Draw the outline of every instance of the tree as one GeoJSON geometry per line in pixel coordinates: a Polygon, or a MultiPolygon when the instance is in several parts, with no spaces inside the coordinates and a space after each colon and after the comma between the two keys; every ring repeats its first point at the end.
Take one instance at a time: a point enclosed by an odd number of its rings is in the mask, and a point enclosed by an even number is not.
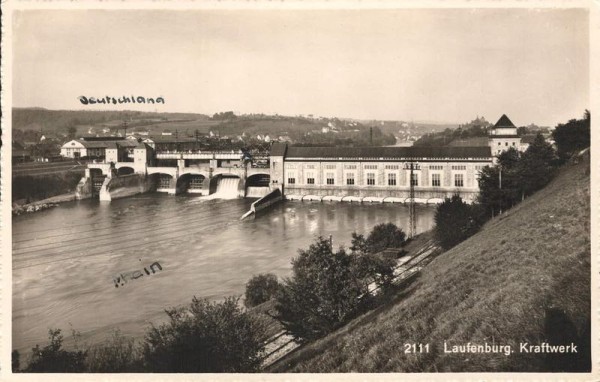
{"type": "Polygon", "coordinates": [[[374,253],[379,252],[387,248],[396,248],[403,247],[405,243],[406,235],[402,230],[392,223],[384,223],[374,226],[366,240],[366,245],[369,252],[374,253]]]}
{"type": "Polygon", "coordinates": [[[74,126],[69,126],[67,130],[67,135],[68,139],[75,139],[77,132],[77,128],[74,126]]]}
{"type": "Polygon", "coordinates": [[[392,253],[384,253],[383,250],[390,248],[399,248],[405,245],[406,234],[393,223],[382,223],[373,228],[366,239],[362,234],[352,233],[352,240],[350,249],[355,257],[356,255],[360,277],[364,278],[371,279],[380,287],[385,290],[391,286],[394,278],[394,269],[396,265],[396,256],[392,253]]]}
{"type": "Polygon", "coordinates": [[[555,159],[555,154],[551,145],[547,143],[541,134],[537,134],[533,142],[523,154],[518,164],[517,169],[520,186],[522,190],[522,198],[542,188],[552,179],[555,159]]]}
{"type": "Polygon", "coordinates": [[[276,300],[277,317],[287,331],[293,335],[297,340],[312,340],[323,336],[336,329],[358,314],[368,301],[368,298],[360,298],[368,293],[367,285],[361,277],[354,257],[346,253],[343,249],[333,252],[329,241],[320,237],[306,250],[299,250],[299,256],[292,260],[293,276],[285,280],[276,300]]]}
{"type": "Polygon", "coordinates": [[[252,307],[268,301],[272,298],[275,297],[280,287],[279,283],[276,276],[272,274],[260,274],[251,278],[246,285],[244,305],[247,307],[252,307]]]}
{"type": "Polygon", "coordinates": [[[244,311],[239,307],[237,298],[227,298],[222,302],[218,303],[194,297],[189,307],[167,310],[170,321],[157,327],[152,326],[146,334],[142,352],[146,369],[152,372],[253,372],[259,369],[263,355],[266,325],[261,319],[244,311]]]}
{"type": "Polygon", "coordinates": [[[508,209],[519,202],[521,198],[522,190],[519,173],[520,153],[512,147],[498,155],[498,165],[491,167],[486,167],[480,172],[479,181],[480,192],[478,198],[478,202],[484,206],[492,215],[499,213],[508,209]]]}
{"type": "Polygon", "coordinates": [[[435,216],[435,226],[434,233],[436,240],[444,249],[448,249],[463,241],[477,232],[481,224],[476,209],[465,203],[459,195],[455,195],[451,198],[446,198],[443,203],[439,204],[436,209],[435,216]]]}
{"type": "Polygon", "coordinates": [[[75,351],[67,351],[62,348],[63,338],[60,329],[51,330],[50,328],[49,333],[50,344],[42,348],[38,345],[32,349],[33,354],[25,372],[32,372],[57,373],[81,372],[85,371],[84,361],[86,356],[86,352],[77,350],[75,351]]]}
{"type": "Polygon", "coordinates": [[[590,125],[591,117],[590,112],[586,109],[583,119],[571,119],[565,124],[559,124],[552,133],[552,136],[556,144],[558,157],[563,161],[568,159],[575,153],[590,146],[591,135],[590,134],[590,125]]]}

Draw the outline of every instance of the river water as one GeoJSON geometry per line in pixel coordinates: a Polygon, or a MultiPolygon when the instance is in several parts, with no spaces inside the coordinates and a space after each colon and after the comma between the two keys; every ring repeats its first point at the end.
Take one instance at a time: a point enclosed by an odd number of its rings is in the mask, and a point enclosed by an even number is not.
{"type": "MultiPolygon", "coordinates": [[[[291,260],[300,248],[307,248],[317,235],[333,236],[334,246],[349,245],[351,232],[367,233],[377,223],[392,222],[407,231],[409,222],[408,207],[389,204],[358,205],[346,203],[282,202],[253,220],[239,221],[255,199],[238,199],[226,200],[195,196],[170,196],[162,194],[144,194],[107,203],[91,200],[65,203],[53,209],[13,218],[13,349],[28,351],[36,344],[47,344],[48,328],[62,328],[66,338],[71,329],[79,331],[84,342],[91,343],[104,339],[114,329],[141,339],[150,322],[159,323],[167,319],[163,309],[188,304],[194,296],[217,300],[230,295],[243,295],[246,282],[255,274],[269,272],[281,277],[290,276],[291,260]],[[127,282],[114,282],[123,275],[127,282]]],[[[422,232],[433,227],[433,207],[418,206],[417,211],[417,231],[422,232]]]]}

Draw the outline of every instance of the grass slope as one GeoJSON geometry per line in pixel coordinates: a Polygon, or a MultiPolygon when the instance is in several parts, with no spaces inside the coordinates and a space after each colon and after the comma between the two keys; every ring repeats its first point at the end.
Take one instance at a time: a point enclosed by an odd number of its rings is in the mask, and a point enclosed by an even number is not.
{"type": "MultiPolygon", "coordinates": [[[[567,165],[548,186],[503,215],[487,223],[479,233],[433,260],[423,271],[419,278],[386,306],[358,318],[342,329],[289,355],[271,367],[273,372],[412,372],[429,371],[452,372],[485,371],[550,371],[566,363],[572,365],[578,360],[553,358],[543,354],[519,354],[519,342],[540,344],[558,334],[568,343],[580,337],[589,337],[590,298],[590,199],[589,161],[576,165],[567,165]],[[450,345],[493,343],[512,346],[514,354],[444,354],[444,340],[450,345]],[[404,354],[405,343],[430,343],[430,352],[426,354],[404,354]],[[554,319],[555,326],[549,329],[550,322],[554,319]]],[[[589,348],[589,340],[583,340],[577,349],[580,353],[589,348]]]]}

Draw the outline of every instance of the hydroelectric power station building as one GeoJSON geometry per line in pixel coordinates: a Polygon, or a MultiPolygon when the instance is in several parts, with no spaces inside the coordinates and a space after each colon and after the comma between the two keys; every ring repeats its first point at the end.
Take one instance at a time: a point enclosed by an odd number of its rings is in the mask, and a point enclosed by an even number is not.
{"type": "MultiPolygon", "coordinates": [[[[491,130],[487,145],[471,147],[303,147],[279,143],[272,144],[266,166],[256,166],[246,162],[242,151],[205,152],[192,150],[158,150],[141,141],[134,146],[108,142],[102,162],[89,164],[85,175],[78,187],[78,195],[83,198],[97,193],[102,201],[153,190],[170,194],[193,193],[204,195],[228,193],[228,197],[260,197],[278,188],[285,199],[310,200],[331,200],[355,202],[405,202],[409,198],[412,183],[415,201],[422,203],[438,203],[457,193],[466,201],[474,201],[479,192],[478,176],[482,169],[493,164],[497,155],[510,148],[523,149],[516,128],[504,114],[491,130]]],[[[65,146],[77,146],[68,141],[65,146]]],[[[95,142],[96,148],[102,144],[95,142]]]]}

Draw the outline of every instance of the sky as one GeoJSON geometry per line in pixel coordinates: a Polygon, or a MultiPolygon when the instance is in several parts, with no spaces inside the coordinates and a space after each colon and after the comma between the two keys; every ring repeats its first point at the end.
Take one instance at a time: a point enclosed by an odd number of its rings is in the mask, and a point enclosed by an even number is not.
{"type": "Polygon", "coordinates": [[[195,11],[137,10],[18,10],[13,16],[13,106],[95,110],[122,109],[167,112],[190,112],[210,114],[222,111],[292,115],[308,115],[364,119],[429,121],[461,123],[483,115],[493,123],[505,112],[517,126],[533,123],[549,126],[583,115],[584,109],[589,108],[589,52],[588,11],[580,9],[427,9],[339,10],[199,10],[195,11]],[[164,98],[165,105],[82,105],[78,99],[81,95],[97,97],[129,95],[164,98]]]}

